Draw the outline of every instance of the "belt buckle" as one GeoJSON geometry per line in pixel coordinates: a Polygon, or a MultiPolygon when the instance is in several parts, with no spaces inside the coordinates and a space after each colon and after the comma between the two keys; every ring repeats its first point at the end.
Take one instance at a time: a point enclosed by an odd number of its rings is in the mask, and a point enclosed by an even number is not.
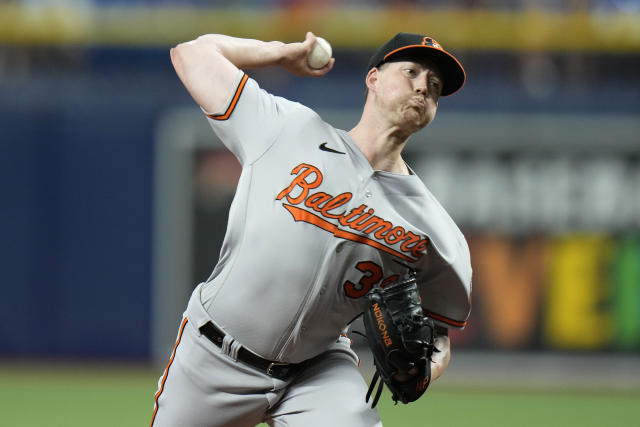
{"type": "Polygon", "coordinates": [[[285,366],[289,365],[289,363],[273,362],[271,362],[268,366],[267,371],[266,369],[266,374],[270,376],[273,376],[273,368],[277,366],[285,366]]]}

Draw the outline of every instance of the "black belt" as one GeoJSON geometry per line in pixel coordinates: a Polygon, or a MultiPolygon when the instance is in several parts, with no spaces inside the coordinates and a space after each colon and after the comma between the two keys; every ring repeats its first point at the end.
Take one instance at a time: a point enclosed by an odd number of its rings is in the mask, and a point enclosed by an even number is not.
{"type": "MultiPolygon", "coordinates": [[[[286,380],[300,369],[304,363],[286,363],[276,362],[262,358],[244,347],[240,347],[237,354],[237,359],[271,376],[282,380],[286,380]]],[[[212,323],[208,322],[199,328],[202,334],[219,347],[222,347],[223,340],[226,334],[212,323]]]]}

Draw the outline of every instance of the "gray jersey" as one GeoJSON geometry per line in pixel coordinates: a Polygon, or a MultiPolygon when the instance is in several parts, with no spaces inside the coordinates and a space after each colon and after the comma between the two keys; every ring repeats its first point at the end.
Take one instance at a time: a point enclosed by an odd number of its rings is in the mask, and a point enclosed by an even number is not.
{"type": "Polygon", "coordinates": [[[228,228],[219,261],[202,292],[202,303],[213,320],[242,344],[268,359],[297,363],[323,352],[362,310],[365,295],[372,286],[383,286],[408,271],[402,263],[416,269],[424,312],[446,327],[463,328],[470,311],[471,270],[468,246],[462,234],[446,212],[415,174],[405,176],[374,170],[347,132],[333,128],[306,106],[267,93],[243,73],[239,71],[237,88],[224,112],[207,116],[214,131],[239,160],[243,168],[229,216],[228,228]]]}

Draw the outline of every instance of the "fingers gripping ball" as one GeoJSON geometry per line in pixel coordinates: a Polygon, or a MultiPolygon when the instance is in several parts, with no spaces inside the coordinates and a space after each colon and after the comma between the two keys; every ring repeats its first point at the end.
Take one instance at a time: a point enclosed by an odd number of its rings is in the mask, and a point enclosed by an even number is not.
{"type": "Polygon", "coordinates": [[[378,380],[381,380],[371,406],[376,406],[382,390],[382,385],[386,384],[392,394],[393,401],[407,403],[417,400],[426,390],[431,380],[431,366],[430,361],[434,351],[434,322],[423,315],[414,273],[409,275],[401,280],[382,289],[373,288],[367,296],[367,305],[364,311],[364,323],[368,344],[373,354],[376,370],[366,397],[368,402],[378,380]]]}
{"type": "Polygon", "coordinates": [[[331,58],[332,54],[332,49],[330,44],[324,39],[320,37],[316,37],[316,41],[307,59],[308,64],[311,68],[316,69],[322,68],[328,64],[331,58]]]}

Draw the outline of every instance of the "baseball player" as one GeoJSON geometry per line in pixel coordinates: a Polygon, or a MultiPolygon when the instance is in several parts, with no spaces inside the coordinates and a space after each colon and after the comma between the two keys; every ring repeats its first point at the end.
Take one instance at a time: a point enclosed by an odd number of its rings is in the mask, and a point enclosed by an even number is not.
{"type": "MultiPolygon", "coordinates": [[[[409,137],[433,121],[440,97],[452,94],[462,86],[466,77],[460,63],[431,37],[400,32],[373,54],[364,83],[368,92],[361,119],[351,131],[337,130],[304,105],[267,93],[242,70],[276,65],[300,76],[322,77],[332,69],[334,58],[322,69],[311,69],[306,60],[317,39],[309,32],[303,43],[267,42],[207,34],[171,49],[171,59],[177,74],[217,134],[243,167],[230,212],[227,231],[218,263],[207,281],[196,286],[187,306],[167,368],[159,380],[151,426],[254,426],[264,421],[274,426],[381,426],[377,411],[364,401],[368,386],[357,369],[358,359],[345,335],[351,322],[363,312],[365,297],[371,289],[393,283],[409,269],[415,271],[423,314],[434,320],[437,335],[431,369],[431,380],[440,376],[450,361],[448,328],[464,328],[470,310],[471,272],[469,251],[464,237],[442,207],[400,155],[409,137]]],[[[398,377],[412,377],[410,372],[397,372],[398,377]]]]}

